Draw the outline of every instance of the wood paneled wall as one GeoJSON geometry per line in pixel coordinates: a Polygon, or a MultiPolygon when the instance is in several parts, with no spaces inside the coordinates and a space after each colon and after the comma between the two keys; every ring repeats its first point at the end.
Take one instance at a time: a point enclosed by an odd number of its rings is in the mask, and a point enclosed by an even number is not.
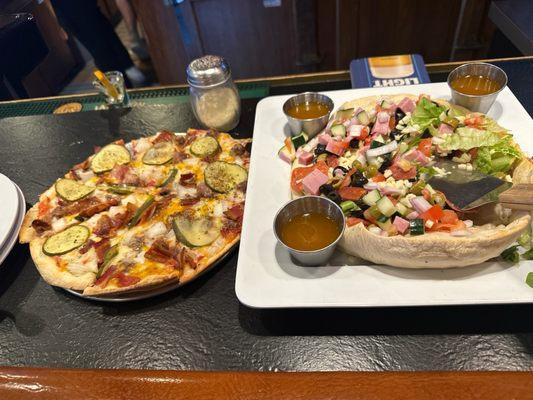
{"type": "Polygon", "coordinates": [[[169,0],[133,1],[146,32],[155,68],[161,83],[185,83],[184,71],[189,61],[198,56],[211,53],[221,55],[229,60],[236,78],[245,78],[288,74],[302,72],[346,69],[353,58],[408,53],[420,53],[427,62],[442,62],[454,57],[482,56],[483,48],[479,47],[474,51],[464,51],[465,43],[486,43],[491,36],[486,34],[487,18],[485,10],[491,0],[280,0],[278,6],[266,8],[264,0],[186,0],[179,2],[169,0]],[[458,28],[461,19],[464,23],[458,28]]]}

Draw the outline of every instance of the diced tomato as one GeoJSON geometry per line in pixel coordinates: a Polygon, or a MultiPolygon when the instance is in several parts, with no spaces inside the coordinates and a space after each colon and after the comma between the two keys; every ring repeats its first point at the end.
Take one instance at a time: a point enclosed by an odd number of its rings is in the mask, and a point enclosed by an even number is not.
{"type": "Polygon", "coordinates": [[[398,202],[398,200],[389,195],[387,195],[387,198],[391,201],[393,205],[396,205],[398,202]]]}
{"type": "Polygon", "coordinates": [[[349,227],[362,223],[366,226],[369,225],[369,222],[364,219],[359,218],[355,217],[348,217],[346,221],[347,226],[349,227]]]}
{"type": "Polygon", "coordinates": [[[389,121],[389,127],[391,131],[395,128],[396,124],[396,122],[395,118],[390,118],[389,121]]]}
{"type": "Polygon", "coordinates": [[[354,201],[358,200],[366,194],[368,192],[364,189],[359,187],[354,187],[346,186],[348,187],[343,187],[338,190],[338,192],[342,199],[346,200],[350,200],[354,201]]]}
{"type": "Polygon", "coordinates": [[[418,145],[418,150],[424,154],[427,157],[431,156],[431,152],[432,140],[431,138],[427,138],[421,140],[418,145]]]}
{"type": "Polygon", "coordinates": [[[370,130],[366,125],[361,131],[360,135],[358,137],[359,140],[364,140],[368,137],[370,130]]]}
{"type": "Polygon", "coordinates": [[[466,229],[466,224],[461,220],[459,220],[454,224],[435,223],[430,229],[432,231],[449,232],[457,230],[461,230],[466,229]]]}
{"type": "Polygon", "coordinates": [[[372,214],[368,211],[371,209],[366,209],[363,214],[366,220],[374,224],[378,223],[377,222],[376,218],[372,216],[372,214]]]}
{"type": "Polygon", "coordinates": [[[325,174],[328,174],[329,168],[327,164],[323,161],[320,161],[315,164],[307,167],[302,167],[296,168],[292,171],[291,178],[291,187],[294,192],[300,193],[304,190],[301,181],[304,178],[315,169],[319,170],[325,174]]]}
{"type": "Polygon", "coordinates": [[[405,171],[396,163],[395,163],[389,167],[392,173],[392,176],[397,180],[406,180],[415,178],[417,173],[416,168],[415,166],[411,167],[409,170],[405,171]]]}
{"type": "Polygon", "coordinates": [[[50,209],[50,201],[48,197],[47,197],[38,203],[38,216],[39,218],[46,214],[50,209]]]}
{"type": "Polygon", "coordinates": [[[444,214],[442,209],[439,205],[435,205],[423,213],[421,213],[418,217],[424,219],[424,221],[430,220],[436,222],[440,220],[444,214]]]}
{"type": "Polygon", "coordinates": [[[458,220],[459,220],[456,212],[452,210],[443,210],[443,214],[440,219],[441,224],[456,224],[458,220]]]}
{"type": "Polygon", "coordinates": [[[483,117],[479,115],[476,115],[465,118],[464,122],[465,124],[466,125],[470,127],[479,127],[483,122],[483,117]]]}
{"type": "Polygon", "coordinates": [[[373,177],[371,178],[372,182],[382,182],[386,180],[386,179],[383,174],[379,173],[373,177]]]}
{"type": "Polygon", "coordinates": [[[349,186],[351,182],[351,177],[356,171],[355,167],[354,169],[350,170],[345,176],[340,185],[339,188],[343,188],[349,186]]]}
{"type": "Polygon", "coordinates": [[[334,168],[338,166],[339,162],[339,157],[335,155],[331,154],[328,154],[326,158],[326,163],[329,167],[334,168]]]}

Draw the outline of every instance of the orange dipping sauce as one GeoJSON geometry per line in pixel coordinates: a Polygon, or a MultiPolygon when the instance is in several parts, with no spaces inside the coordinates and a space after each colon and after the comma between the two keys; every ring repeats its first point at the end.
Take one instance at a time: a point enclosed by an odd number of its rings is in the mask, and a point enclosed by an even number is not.
{"type": "Polygon", "coordinates": [[[469,95],[485,95],[493,93],[497,91],[501,88],[500,84],[494,80],[491,79],[484,76],[476,75],[466,75],[454,79],[451,83],[451,87],[458,92],[469,95]]]}
{"type": "Polygon", "coordinates": [[[280,239],[288,246],[296,250],[305,251],[312,251],[322,249],[335,241],[340,233],[337,223],[332,219],[320,213],[305,213],[305,214],[294,216],[287,223],[280,227],[280,239]]]}
{"type": "Polygon", "coordinates": [[[301,104],[293,105],[287,109],[287,114],[293,118],[302,119],[308,119],[317,118],[326,115],[330,111],[327,105],[323,103],[317,102],[308,102],[301,104]]]}

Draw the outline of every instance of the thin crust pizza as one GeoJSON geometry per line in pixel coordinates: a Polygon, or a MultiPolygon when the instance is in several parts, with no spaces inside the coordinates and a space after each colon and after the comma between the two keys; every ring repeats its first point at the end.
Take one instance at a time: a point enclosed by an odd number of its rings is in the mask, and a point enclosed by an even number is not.
{"type": "Polygon", "coordinates": [[[326,196],[340,205],[346,215],[347,227],[339,245],[347,253],[376,263],[407,268],[439,268],[460,267],[479,263],[498,256],[530,228],[531,219],[529,213],[512,211],[494,203],[478,209],[471,213],[460,213],[442,193],[432,188],[428,181],[433,176],[443,176],[447,173],[434,164],[440,158],[452,159],[460,169],[476,170],[516,183],[533,183],[533,163],[513,140],[511,133],[487,116],[423,95],[400,94],[389,96],[374,96],[357,99],[346,103],[333,115],[324,131],[309,141],[304,134],[286,140],[278,155],[291,164],[291,196],[318,195],[326,196]]]}
{"type": "Polygon", "coordinates": [[[21,243],[29,243],[32,257],[42,277],[51,285],[80,291],[85,295],[94,296],[148,289],[174,281],[187,282],[205,270],[237,243],[240,236],[249,161],[248,139],[234,139],[228,134],[215,131],[189,129],[187,133],[160,132],[150,137],[144,137],[125,143],[120,140],[97,149],[94,155],[77,165],[40,196],[38,202],[27,212],[19,237],[21,243]]]}

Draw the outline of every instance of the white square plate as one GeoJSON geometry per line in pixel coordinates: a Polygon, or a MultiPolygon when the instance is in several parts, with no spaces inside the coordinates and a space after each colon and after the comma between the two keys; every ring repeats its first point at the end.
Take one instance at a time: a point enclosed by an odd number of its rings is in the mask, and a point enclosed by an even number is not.
{"type": "MultiPolygon", "coordinates": [[[[377,265],[345,255],[339,250],[325,267],[303,267],[293,264],[288,254],[276,241],[272,228],[274,216],[280,207],[290,199],[290,167],[276,156],[282,144],[287,127],[282,105],[290,96],[267,97],[259,102],[256,112],[248,187],[236,279],[236,294],[240,301],[247,306],[261,308],[322,307],[364,307],[510,303],[533,302],[533,290],[525,282],[527,273],[533,271],[533,261],[522,261],[517,265],[493,261],[470,267],[442,270],[411,270],[377,265]]],[[[527,153],[533,148],[533,121],[510,90],[505,87],[488,114],[513,133],[516,140],[527,153]]],[[[428,94],[436,98],[449,98],[449,90],[446,83],[434,83],[405,87],[374,88],[323,92],[334,100],[336,109],[346,101],[365,96],[399,93],[428,94]]]]}

